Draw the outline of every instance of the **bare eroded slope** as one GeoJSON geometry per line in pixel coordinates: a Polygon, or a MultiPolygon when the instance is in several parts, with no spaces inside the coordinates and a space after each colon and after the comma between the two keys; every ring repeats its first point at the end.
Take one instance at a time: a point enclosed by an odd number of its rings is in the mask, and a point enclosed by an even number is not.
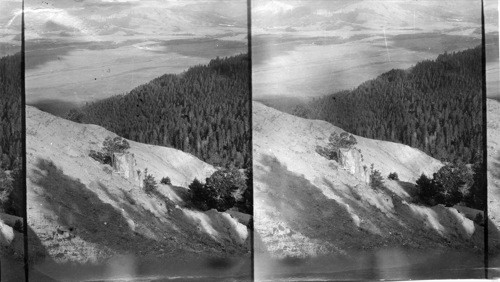
{"type": "Polygon", "coordinates": [[[136,257],[170,257],[192,255],[234,256],[248,253],[247,227],[228,214],[215,211],[201,212],[184,207],[188,185],[195,177],[203,181],[215,168],[186,153],[170,148],[148,145],[130,141],[130,153],[134,154],[137,163],[136,169],[142,171],[146,168],[158,181],[163,177],[169,176],[173,185],[159,185],[156,193],[148,194],[135,183],[112,170],[110,166],[101,164],[88,156],[90,150],[100,150],[105,137],[116,135],[98,126],[78,124],[51,115],[27,106],[27,175],[28,221],[30,228],[30,240],[35,247],[32,251],[31,257],[44,256],[56,261],[87,262],[100,262],[118,254],[130,254],[136,257]]]}
{"type": "MultiPolygon", "coordinates": [[[[440,162],[415,149],[405,145],[357,137],[355,149],[359,149],[362,157],[343,164],[324,158],[315,151],[316,145],[325,146],[331,133],[336,132],[340,134],[343,130],[323,121],[303,119],[274,110],[254,101],[253,112],[254,186],[256,240],[259,244],[257,251],[271,254],[275,257],[296,256],[300,257],[324,254],[347,254],[351,251],[395,247],[421,250],[434,249],[464,248],[470,250],[481,250],[482,229],[455,208],[447,208],[443,206],[427,207],[413,203],[414,181],[423,173],[430,176],[442,166],[440,162]],[[370,188],[365,177],[353,172],[352,168],[372,165],[383,174],[386,188],[378,190],[370,188]],[[401,181],[393,181],[386,179],[389,172],[397,172],[401,181]]],[[[354,153],[345,152],[346,158],[354,153]]]]}
{"type": "Polygon", "coordinates": [[[491,266],[500,266],[500,185],[500,106],[500,102],[491,99],[487,99],[487,135],[488,169],[488,216],[490,221],[489,228],[489,237],[490,251],[493,255],[491,260],[494,265],[491,266]]]}

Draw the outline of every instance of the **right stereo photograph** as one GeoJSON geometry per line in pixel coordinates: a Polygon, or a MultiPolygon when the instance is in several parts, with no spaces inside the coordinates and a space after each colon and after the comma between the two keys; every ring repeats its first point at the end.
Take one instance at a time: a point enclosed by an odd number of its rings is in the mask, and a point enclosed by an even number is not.
{"type": "Polygon", "coordinates": [[[500,156],[498,150],[500,111],[498,88],[498,10],[496,1],[372,1],[273,1],[255,0],[251,2],[252,92],[255,279],[259,281],[342,280],[476,279],[498,277],[500,225],[500,156]]]}

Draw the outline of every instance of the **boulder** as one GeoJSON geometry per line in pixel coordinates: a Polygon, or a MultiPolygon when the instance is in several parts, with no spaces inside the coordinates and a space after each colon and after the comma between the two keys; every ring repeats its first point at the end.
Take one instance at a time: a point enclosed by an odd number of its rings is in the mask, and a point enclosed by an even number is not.
{"type": "Polygon", "coordinates": [[[12,242],[14,239],[14,232],[13,228],[5,224],[1,221],[0,222],[0,246],[10,246],[12,242]]]}

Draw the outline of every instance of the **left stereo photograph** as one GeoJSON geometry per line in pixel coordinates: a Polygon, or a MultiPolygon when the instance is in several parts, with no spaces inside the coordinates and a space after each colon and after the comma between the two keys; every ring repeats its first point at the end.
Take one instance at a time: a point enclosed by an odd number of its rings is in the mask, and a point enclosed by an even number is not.
{"type": "Polygon", "coordinates": [[[22,130],[22,113],[23,77],[21,48],[22,50],[22,0],[0,0],[0,7],[0,143],[0,281],[25,281],[24,262],[24,223],[25,209],[24,198],[25,192],[23,182],[23,160],[22,145],[24,141],[22,130]]]}
{"type": "Polygon", "coordinates": [[[170,280],[175,279],[198,281],[252,280],[252,217],[250,95],[250,68],[246,1],[162,1],[107,1],[25,0],[26,160],[26,183],[30,281],[170,280]]]}

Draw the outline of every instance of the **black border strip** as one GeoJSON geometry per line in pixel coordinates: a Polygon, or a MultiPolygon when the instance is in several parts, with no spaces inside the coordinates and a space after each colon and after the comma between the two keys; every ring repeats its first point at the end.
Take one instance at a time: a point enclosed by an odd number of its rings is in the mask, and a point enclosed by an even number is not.
{"type": "Polygon", "coordinates": [[[25,105],[26,101],[25,72],[25,24],[24,11],[25,2],[26,1],[22,0],[21,21],[21,68],[22,72],[21,77],[21,108],[22,106],[21,115],[21,134],[23,142],[21,142],[22,165],[21,172],[21,185],[24,193],[23,202],[24,211],[23,220],[23,228],[24,250],[24,265],[25,281],[29,281],[29,259],[28,232],[27,209],[27,195],[26,176],[27,178],[26,169],[26,110],[25,105]]]}
{"type": "Polygon", "coordinates": [[[488,196],[487,165],[488,156],[487,153],[487,98],[486,71],[486,56],[485,27],[484,4],[484,0],[481,0],[481,24],[482,40],[481,44],[482,48],[482,129],[483,139],[482,137],[483,156],[482,167],[484,179],[484,200],[483,198],[485,204],[484,209],[484,222],[485,220],[484,229],[484,275],[485,279],[488,279],[489,255],[488,232],[488,196]]]}

